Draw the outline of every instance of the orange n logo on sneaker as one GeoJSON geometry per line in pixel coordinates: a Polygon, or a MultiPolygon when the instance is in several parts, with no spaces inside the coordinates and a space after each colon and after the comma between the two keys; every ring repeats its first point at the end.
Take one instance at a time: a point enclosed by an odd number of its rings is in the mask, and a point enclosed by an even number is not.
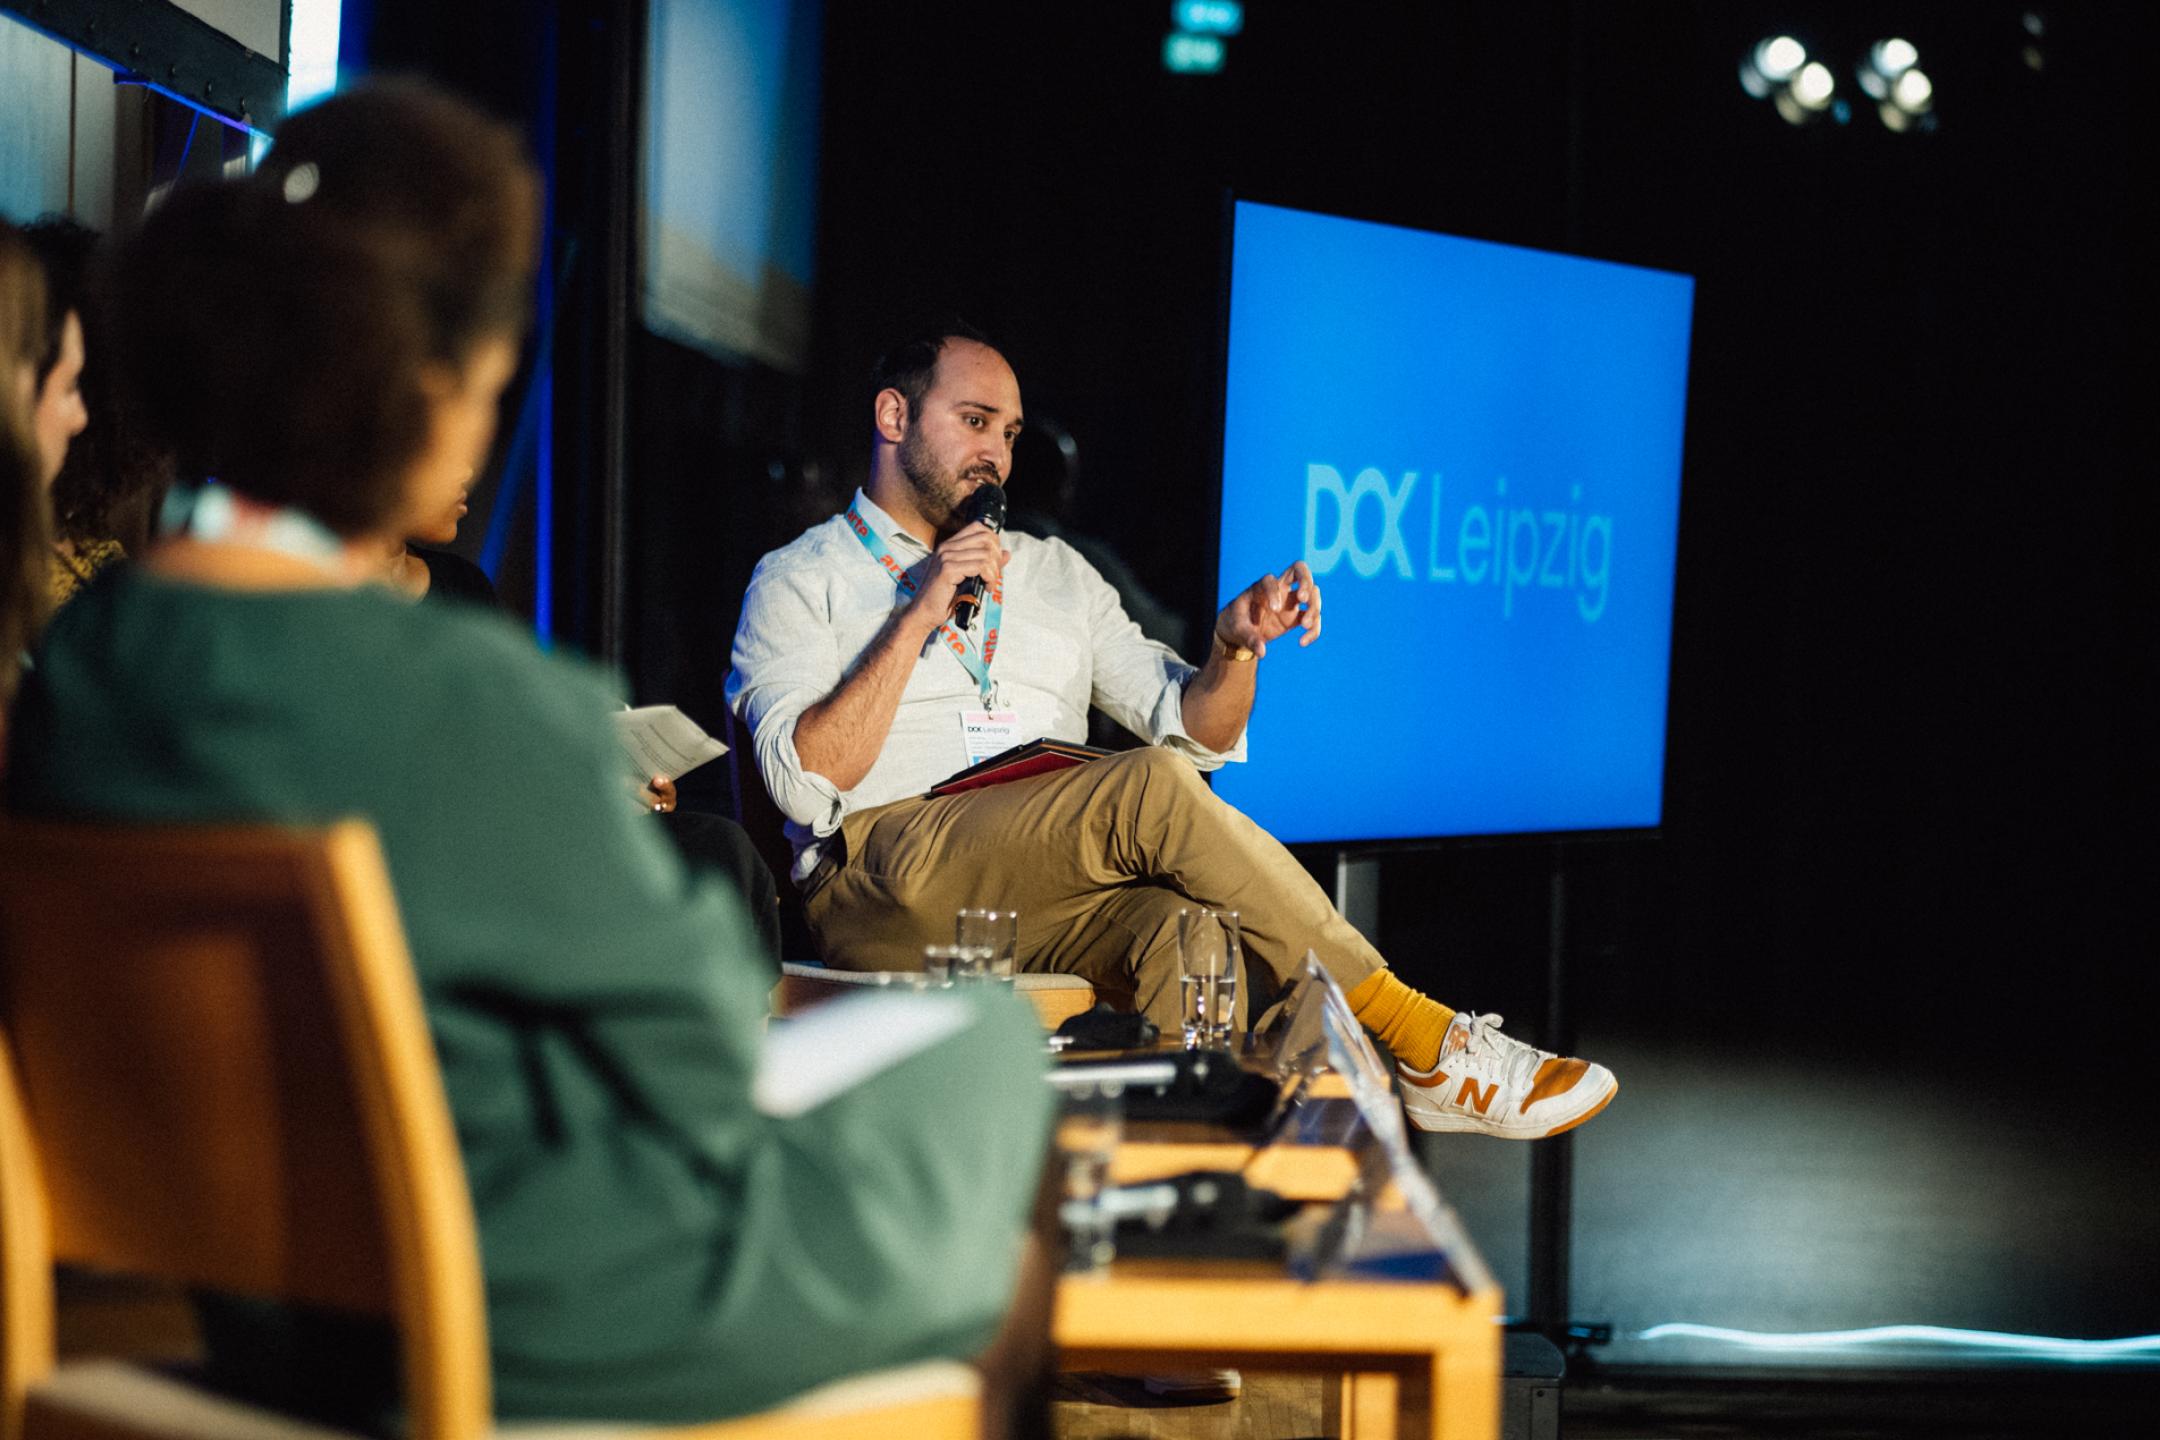
{"type": "Polygon", "coordinates": [[[1481,1092],[1474,1078],[1465,1076],[1455,1103],[1473,1108],[1482,1116],[1487,1113],[1490,1105],[1498,1093],[1499,1085],[1497,1080],[1490,1083],[1481,1092]]]}

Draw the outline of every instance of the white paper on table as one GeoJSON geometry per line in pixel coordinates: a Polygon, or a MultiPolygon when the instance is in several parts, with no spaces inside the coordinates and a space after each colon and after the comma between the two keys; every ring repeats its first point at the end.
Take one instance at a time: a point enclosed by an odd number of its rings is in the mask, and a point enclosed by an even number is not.
{"type": "Polygon", "coordinates": [[[708,734],[675,705],[656,705],[618,711],[613,716],[617,737],[640,783],[658,775],[672,781],[701,765],[726,753],[728,747],[708,734]]]}
{"type": "Polygon", "coordinates": [[[753,1104],[763,1113],[782,1120],[799,1116],[870,1078],[966,1029],[973,1021],[973,1007],[955,996],[919,993],[879,994],[837,998],[791,1018],[773,1021],[767,1032],[752,1087],[753,1104]]]}

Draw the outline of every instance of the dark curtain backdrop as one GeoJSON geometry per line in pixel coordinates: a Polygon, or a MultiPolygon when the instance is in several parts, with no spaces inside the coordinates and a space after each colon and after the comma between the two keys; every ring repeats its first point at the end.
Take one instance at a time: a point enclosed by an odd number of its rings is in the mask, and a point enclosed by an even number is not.
{"type": "MultiPolygon", "coordinates": [[[[2144,759],[2153,720],[2151,608],[2139,583],[2152,510],[2142,454],[2151,423],[2132,390],[2145,329],[2131,276],[2129,60],[2146,25],[2117,6],[2058,7],[2033,43],[2017,6],[1806,7],[1565,4],[1371,7],[1253,5],[1220,77],[1163,74],[1156,7],[831,4],[817,354],[802,440],[851,479],[864,447],[862,369],[881,335],[918,308],[955,308],[1009,341],[1031,412],[1051,412],[1079,439],[1082,525],[1115,541],[1151,585],[1197,615],[1211,611],[1222,192],[1687,270],[1699,277],[1665,835],[1578,855],[1574,935],[1588,1008],[1699,1025],[1812,1025],[1825,1009],[1875,1032],[1952,1040],[1979,1059],[2019,1005],[2058,1005],[2102,1030],[2152,988],[2144,759]],[[1736,63],[1758,38],[1793,25],[1844,68],[1894,18],[1938,81],[1939,129],[1892,136],[1868,113],[1798,131],[1740,92],[1736,63]]],[[[1387,948],[1414,975],[1473,972],[1533,1012],[1548,856],[1520,850],[1404,856],[1386,865],[1387,948]]],[[[1405,665],[1446,664],[1405,636],[1405,665]]]]}
{"type": "MultiPolygon", "coordinates": [[[[1893,1093],[1917,1065],[1936,1078],[1943,1108],[1985,1119],[2004,1092],[2107,1129],[2125,1194],[2152,1175],[2135,1116],[2155,995],[2150,750],[2156,720],[2148,241],[2131,223],[2132,198],[2152,188],[2136,132],[2152,26],[2144,6],[1968,3],[1310,5],[1254,0],[1219,77],[1169,77],[1159,65],[1165,6],[828,0],[813,366],[800,377],[724,362],[648,337],[631,355],[629,678],[640,701],[675,700],[717,730],[729,634],[754,559],[839,506],[865,463],[868,362],[893,329],[925,310],[957,310],[1003,340],[1034,416],[1053,416],[1077,438],[1082,470],[1073,524],[1114,543],[1152,590],[1203,623],[1211,611],[1224,193],[1693,272],[1698,282],[1664,829],[1656,838],[1559,848],[1571,887],[1568,937],[1582,1032],[1658,1053],[1799,1053],[1893,1093]],[[1798,130],[1741,92],[1735,70],[1755,41],[1787,28],[1833,61],[1848,94],[1851,61],[1893,29],[1915,42],[1938,90],[1934,133],[1892,136],[1867,112],[1798,130]]],[[[1382,866],[1382,945],[1405,976],[1538,1030],[1553,845],[1533,842],[1391,853],[1382,866]]],[[[489,51],[431,7],[375,0],[411,55],[543,126],[564,146],[590,141],[590,118],[521,101],[517,66],[583,50],[513,35],[489,51]]],[[[2032,1320],[2153,1330],[2150,1235],[2123,1255],[2123,1292],[2032,1320]]],[[[708,767],[690,798],[731,804],[723,768],[708,767]]],[[[596,23],[568,3],[510,27],[596,23]]],[[[590,548],[590,514],[573,512],[564,545],[590,548]]],[[[1404,635],[1404,666],[1448,664],[1404,635]]],[[[1347,760],[1315,736],[1314,775],[1347,760]]],[[[1985,1193],[1973,1205],[2014,1213],[2020,1195],[1985,1193]]]]}

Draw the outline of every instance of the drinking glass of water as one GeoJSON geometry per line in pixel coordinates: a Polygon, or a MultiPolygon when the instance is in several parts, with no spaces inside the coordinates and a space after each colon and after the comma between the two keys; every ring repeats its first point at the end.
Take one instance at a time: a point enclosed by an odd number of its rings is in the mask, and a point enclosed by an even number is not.
{"type": "Polygon", "coordinates": [[[991,952],[983,946],[956,945],[929,945],[924,948],[924,972],[930,983],[939,986],[980,982],[986,977],[991,952]]]}
{"type": "Polygon", "coordinates": [[[1183,1042],[1186,1049],[1226,1049],[1231,1035],[1239,971],[1240,947],[1237,912],[1203,909],[1180,910],[1178,930],[1183,1042]]]}
{"type": "Polygon", "coordinates": [[[1014,975],[1018,915],[1016,911],[972,908],[957,911],[955,926],[955,941],[959,946],[988,950],[987,974],[994,979],[1009,979],[1014,975]]]}
{"type": "Polygon", "coordinates": [[[1077,1273],[1101,1273],[1114,1258],[1116,1216],[1106,1202],[1111,1164],[1122,1136],[1122,1084],[1115,1080],[1070,1089],[1062,1095],[1055,1142],[1064,1178],[1060,1217],[1068,1242],[1066,1271],[1077,1273]]]}

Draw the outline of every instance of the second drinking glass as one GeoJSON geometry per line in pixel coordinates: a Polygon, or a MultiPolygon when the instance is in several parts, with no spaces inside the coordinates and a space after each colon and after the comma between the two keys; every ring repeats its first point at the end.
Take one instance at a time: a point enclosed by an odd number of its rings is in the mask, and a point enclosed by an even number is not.
{"type": "Polygon", "coordinates": [[[955,941],[958,946],[989,951],[987,973],[994,979],[1010,979],[1014,973],[1018,914],[1013,910],[971,909],[957,911],[955,926],[955,941]]]}
{"type": "Polygon", "coordinates": [[[1231,1036],[1240,964],[1240,947],[1237,912],[1199,909],[1179,911],[1179,948],[1183,1041],[1186,1049],[1226,1049],[1231,1036]]]}

